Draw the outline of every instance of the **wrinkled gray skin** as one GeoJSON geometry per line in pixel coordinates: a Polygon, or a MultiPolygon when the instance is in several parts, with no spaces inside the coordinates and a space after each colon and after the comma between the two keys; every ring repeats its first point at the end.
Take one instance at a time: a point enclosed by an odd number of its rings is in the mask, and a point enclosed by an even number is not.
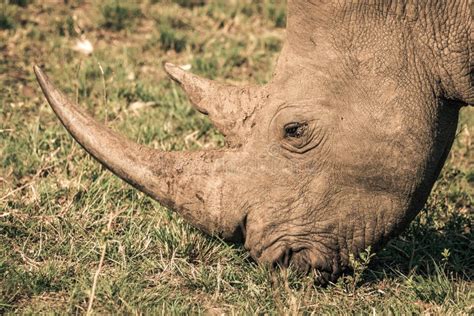
{"type": "Polygon", "coordinates": [[[357,254],[369,246],[376,250],[406,227],[423,206],[444,163],[454,139],[460,107],[474,103],[470,54],[470,8],[467,0],[385,1],[304,1],[288,0],[287,38],[272,81],[265,86],[237,87],[220,84],[192,75],[171,64],[166,64],[165,69],[174,80],[181,84],[198,110],[207,115],[228,141],[227,148],[212,151],[164,153],[135,144],[106,129],[69,101],[53,86],[38,67],[34,70],[49,102],[67,129],[84,148],[118,176],[184,216],[191,223],[207,232],[231,240],[240,240],[259,263],[284,266],[291,265],[305,272],[316,271],[316,282],[335,281],[348,264],[349,253],[357,254]]]}

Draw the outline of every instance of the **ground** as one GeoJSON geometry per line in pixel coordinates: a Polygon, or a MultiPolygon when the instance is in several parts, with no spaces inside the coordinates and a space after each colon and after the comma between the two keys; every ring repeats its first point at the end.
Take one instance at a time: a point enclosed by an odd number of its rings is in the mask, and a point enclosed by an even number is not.
{"type": "Polygon", "coordinates": [[[70,137],[49,108],[35,81],[32,66],[38,63],[67,94],[112,128],[143,144],[164,150],[187,150],[222,146],[224,140],[205,117],[193,110],[179,87],[165,76],[161,63],[167,60],[190,68],[195,73],[234,84],[263,83],[269,80],[285,34],[285,3],[276,1],[196,0],[164,1],[59,1],[3,0],[0,8],[0,313],[36,313],[45,312],[70,313],[159,313],[254,314],[332,313],[336,314],[369,313],[392,314],[473,314],[474,252],[472,225],[474,182],[474,109],[463,109],[453,150],[426,206],[406,231],[375,256],[368,253],[353,261],[354,273],[325,288],[314,287],[310,277],[298,278],[290,271],[270,271],[255,264],[241,245],[231,245],[193,229],[177,216],[115,177],[86,154],[70,137]]]}

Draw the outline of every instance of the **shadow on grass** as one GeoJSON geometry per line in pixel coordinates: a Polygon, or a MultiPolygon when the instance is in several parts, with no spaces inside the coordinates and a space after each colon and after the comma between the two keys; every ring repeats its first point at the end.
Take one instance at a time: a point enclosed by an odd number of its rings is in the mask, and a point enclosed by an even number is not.
{"type": "Polygon", "coordinates": [[[474,247],[472,225],[468,214],[464,214],[459,211],[454,211],[443,216],[442,223],[439,223],[438,213],[429,208],[423,210],[400,237],[393,240],[381,251],[372,260],[364,278],[364,282],[375,282],[387,277],[396,277],[402,275],[418,274],[424,276],[431,276],[439,274],[441,269],[446,275],[457,279],[472,280],[474,276],[474,247]]]}

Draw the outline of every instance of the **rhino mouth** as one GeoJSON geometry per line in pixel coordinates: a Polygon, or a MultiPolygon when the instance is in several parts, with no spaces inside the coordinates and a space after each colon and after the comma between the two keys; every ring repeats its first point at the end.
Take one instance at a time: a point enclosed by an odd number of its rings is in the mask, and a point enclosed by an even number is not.
{"type": "Polygon", "coordinates": [[[335,282],[339,274],[338,270],[333,268],[331,265],[325,263],[329,261],[325,258],[321,257],[314,259],[311,250],[306,248],[300,249],[293,249],[290,247],[284,249],[273,263],[272,266],[275,269],[290,269],[294,271],[299,275],[311,275],[314,279],[316,285],[327,285],[331,282],[335,282]]]}
{"type": "Polygon", "coordinates": [[[262,250],[258,251],[250,249],[251,256],[259,263],[267,266],[273,270],[291,270],[300,276],[309,275],[313,276],[316,285],[322,286],[327,285],[331,282],[335,282],[342,272],[337,258],[330,258],[319,251],[320,248],[308,246],[282,244],[276,243],[262,250]]]}

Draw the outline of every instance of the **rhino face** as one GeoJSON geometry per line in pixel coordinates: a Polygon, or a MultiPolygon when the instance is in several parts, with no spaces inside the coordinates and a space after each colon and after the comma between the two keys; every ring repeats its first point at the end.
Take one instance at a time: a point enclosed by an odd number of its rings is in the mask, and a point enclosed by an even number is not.
{"type": "Polygon", "coordinates": [[[248,153],[249,161],[256,166],[246,177],[245,191],[241,193],[248,204],[247,209],[245,245],[258,261],[286,266],[291,263],[302,271],[317,270],[323,279],[334,280],[345,267],[350,253],[357,253],[369,246],[376,249],[409,222],[423,205],[449,151],[456,129],[458,109],[434,97],[426,97],[416,91],[411,96],[391,82],[380,85],[372,84],[384,78],[364,76],[362,81],[355,76],[338,83],[337,69],[328,70],[323,79],[305,73],[301,68],[283,84],[277,83],[269,91],[267,102],[255,115],[256,124],[247,142],[239,149],[248,153]],[[401,101],[413,97],[416,103],[401,101]],[[429,128],[443,125],[442,130],[429,128]],[[369,90],[372,94],[360,92],[369,90]]]}
{"type": "Polygon", "coordinates": [[[448,154],[455,135],[460,105],[473,104],[474,96],[470,75],[468,36],[470,18],[467,1],[441,6],[433,2],[431,11],[415,2],[403,5],[357,1],[342,5],[335,1],[290,1],[288,5],[288,37],[279,60],[273,80],[265,86],[236,87],[206,80],[167,63],[165,69],[171,78],[181,85],[198,111],[206,115],[226,137],[228,148],[201,152],[160,152],[132,143],[103,127],[63,96],[37,66],[34,71],[51,106],[70,133],[87,151],[119,177],[181,214],[191,223],[209,233],[242,242],[258,262],[275,266],[293,266],[304,272],[315,271],[318,282],[334,281],[347,266],[350,253],[357,254],[368,246],[377,249],[407,225],[424,204],[448,154]],[[456,28],[447,26],[443,21],[455,21],[456,28]]]}

